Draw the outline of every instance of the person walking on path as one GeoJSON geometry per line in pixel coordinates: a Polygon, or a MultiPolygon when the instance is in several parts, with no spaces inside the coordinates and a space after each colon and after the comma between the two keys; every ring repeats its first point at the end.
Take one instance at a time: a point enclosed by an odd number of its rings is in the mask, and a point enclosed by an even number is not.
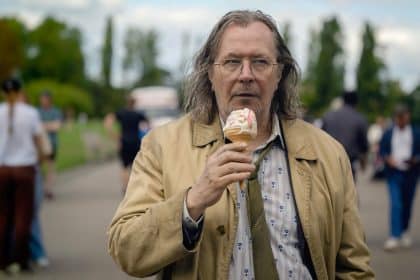
{"type": "MultiPolygon", "coordinates": [[[[47,257],[42,234],[41,220],[40,213],[41,208],[44,198],[44,180],[41,168],[41,162],[38,162],[35,168],[35,179],[34,202],[34,208],[33,217],[31,225],[29,244],[30,252],[30,258],[33,263],[39,267],[44,268],[49,266],[49,261],[47,257]]],[[[44,158],[48,158],[52,153],[52,146],[49,139],[48,135],[43,126],[40,134],[42,154],[44,158]]],[[[28,100],[26,95],[23,91],[20,95],[20,100],[28,105],[28,100]]],[[[11,244],[14,240],[10,240],[11,244]]]]}
{"type": "Polygon", "coordinates": [[[35,108],[20,101],[21,89],[21,83],[15,79],[8,79],[2,83],[2,89],[5,94],[6,102],[0,104],[0,270],[8,269],[15,272],[21,269],[29,269],[29,241],[31,224],[33,216],[35,173],[36,165],[40,158],[42,147],[40,134],[42,129],[42,125],[39,114],[35,108]],[[14,241],[12,247],[9,234],[14,241]]]}
{"type": "Polygon", "coordinates": [[[364,116],[355,109],[358,102],[358,97],[356,91],[345,91],[342,96],[344,104],[339,108],[326,113],[322,120],[322,129],[324,130],[343,145],[350,160],[354,179],[356,175],[355,164],[358,160],[360,162],[360,166],[364,169],[366,165],[367,155],[369,147],[367,135],[368,124],[364,116]]]}
{"type": "Polygon", "coordinates": [[[45,160],[46,165],[45,188],[44,193],[46,198],[50,200],[54,198],[53,185],[55,180],[56,172],[55,170],[56,168],[55,164],[57,156],[59,142],[58,136],[58,132],[61,127],[62,121],[62,115],[61,110],[53,105],[52,96],[49,91],[44,91],[40,97],[40,105],[39,110],[45,131],[47,132],[52,149],[51,155],[47,157],[46,162],[45,160]]]}
{"type": "Polygon", "coordinates": [[[124,194],[126,189],[133,161],[140,148],[141,142],[141,138],[145,135],[145,131],[149,126],[149,122],[144,114],[135,110],[135,99],[131,96],[127,98],[127,106],[119,111],[107,115],[104,120],[104,125],[110,136],[118,140],[119,152],[119,156],[122,167],[121,173],[122,187],[122,193],[124,194]],[[113,129],[115,121],[117,121],[120,127],[120,132],[116,134],[113,129]]]}
{"type": "Polygon", "coordinates": [[[407,248],[412,246],[412,240],[409,231],[410,221],[417,182],[420,172],[420,132],[419,128],[414,126],[410,123],[411,117],[410,112],[407,106],[400,104],[396,106],[394,114],[394,124],[384,133],[380,143],[380,155],[384,160],[386,167],[385,172],[389,191],[390,209],[390,236],[385,242],[384,249],[388,251],[392,251],[403,247],[407,248]]]}

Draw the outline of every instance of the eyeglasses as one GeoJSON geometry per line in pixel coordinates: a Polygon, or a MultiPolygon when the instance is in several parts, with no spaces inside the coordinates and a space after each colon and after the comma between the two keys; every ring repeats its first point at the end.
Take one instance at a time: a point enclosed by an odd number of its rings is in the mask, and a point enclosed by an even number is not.
{"type": "MultiPolygon", "coordinates": [[[[219,63],[214,63],[215,66],[219,66],[221,71],[223,75],[229,77],[238,76],[243,71],[244,63],[244,59],[230,58],[226,59],[219,63]]],[[[262,58],[250,58],[250,64],[251,70],[254,76],[263,78],[271,74],[275,65],[278,65],[278,63],[271,63],[268,59],[262,58]]]]}

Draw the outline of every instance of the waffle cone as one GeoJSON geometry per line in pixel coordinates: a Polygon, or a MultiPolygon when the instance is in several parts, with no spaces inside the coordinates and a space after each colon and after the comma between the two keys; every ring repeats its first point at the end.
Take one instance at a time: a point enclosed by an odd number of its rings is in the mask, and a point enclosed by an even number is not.
{"type": "Polygon", "coordinates": [[[241,132],[240,128],[233,128],[231,129],[226,129],[224,133],[227,138],[233,142],[242,142],[249,143],[252,139],[253,138],[250,133],[246,132],[241,132]]]}

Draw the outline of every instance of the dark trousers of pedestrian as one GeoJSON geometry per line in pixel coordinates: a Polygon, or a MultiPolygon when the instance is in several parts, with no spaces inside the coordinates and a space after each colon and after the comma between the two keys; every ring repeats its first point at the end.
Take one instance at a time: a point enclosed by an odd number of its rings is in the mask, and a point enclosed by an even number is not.
{"type": "Polygon", "coordinates": [[[408,230],[410,221],[418,176],[417,170],[403,171],[395,169],[391,169],[387,171],[387,179],[390,201],[390,226],[391,236],[395,238],[400,238],[402,234],[408,230]]]}
{"type": "Polygon", "coordinates": [[[0,166],[0,269],[3,269],[12,263],[19,263],[23,269],[28,268],[29,256],[29,243],[30,231],[33,214],[35,171],[34,166],[22,166],[18,167],[0,166]]]}

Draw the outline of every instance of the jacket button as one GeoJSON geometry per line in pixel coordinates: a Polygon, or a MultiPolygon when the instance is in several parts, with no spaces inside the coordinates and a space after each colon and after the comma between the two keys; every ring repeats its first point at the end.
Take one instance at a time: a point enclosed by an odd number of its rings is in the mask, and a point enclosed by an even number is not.
{"type": "Polygon", "coordinates": [[[225,226],[223,225],[221,225],[217,227],[217,231],[218,231],[220,235],[224,235],[226,233],[225,226]]]}

